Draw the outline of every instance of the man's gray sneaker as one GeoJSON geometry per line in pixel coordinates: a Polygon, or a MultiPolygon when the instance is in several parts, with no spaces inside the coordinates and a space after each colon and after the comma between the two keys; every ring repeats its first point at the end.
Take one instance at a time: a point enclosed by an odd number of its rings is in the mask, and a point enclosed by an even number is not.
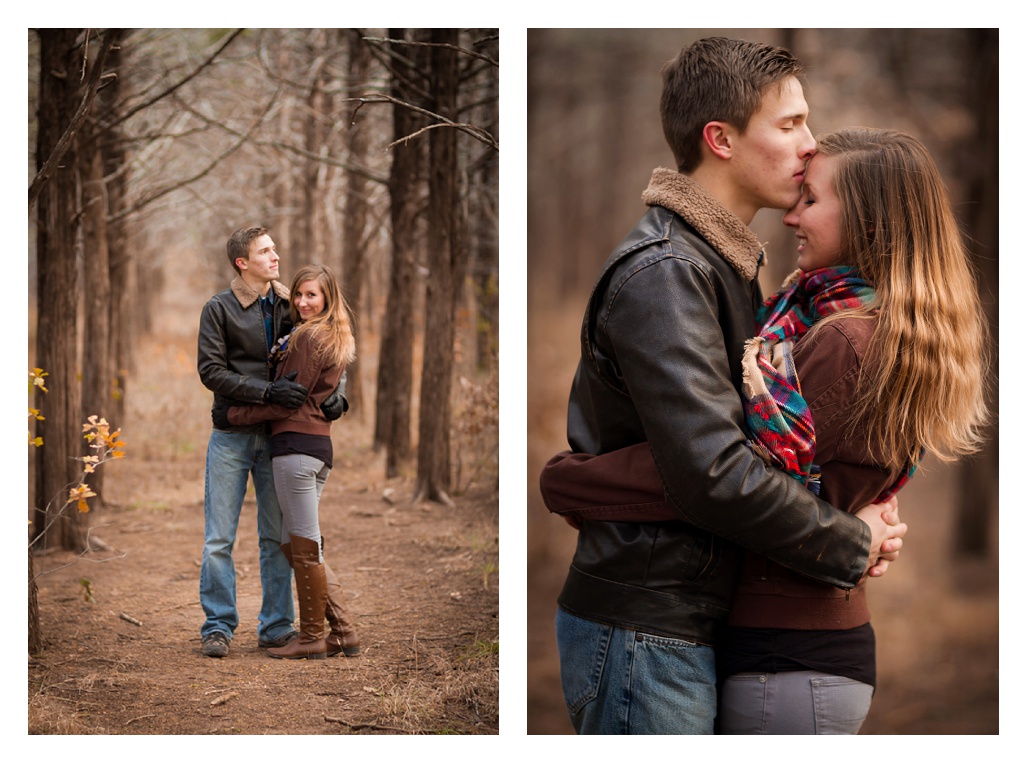
{"type": "Polygon", "coordinates": [[[284,646],[299,634],[295,630],[291,630],[281,636],[272,640],[266,640],[262,638],[258,638],[258,644],[259,648],[276,648],[284,646]]]}
{"type": "Polygon", "coordinates": [[[221,631],[214,631],[202,639],[202,651],[204,655],[208,657],[219,658],[227,656],[229,649],[229,639],[227,635],[221,631]]]}

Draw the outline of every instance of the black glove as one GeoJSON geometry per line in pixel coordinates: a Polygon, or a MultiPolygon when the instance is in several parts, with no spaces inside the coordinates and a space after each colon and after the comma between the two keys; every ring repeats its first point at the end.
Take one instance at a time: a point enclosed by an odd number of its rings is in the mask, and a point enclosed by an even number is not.
{"type": "Polygon", "coordinates": [[[292,409],[300,407],[307,397],[309,392],[307,388],[293,381],[298,373],[294,371],[273,382],[267,389],[264,399],[268,402],[292,409]]]}
{"type": "Polygon", "coordinates": [[[222,430],[232,428],[228,416],[228,406],[221,401],[215,401],[214,405],[211,412],[214,427],[222,430]]]}
{"type": "Polygon", "coordinates": [[[347,373],[344,369],[336,390],[327,398],[321,403],[320,410],[329,422],[336,420],[349,410],[349,403],[346,397],[347,379],[347,373]]]}
{"type": "Polygon", "coordinates": [[[325,417],[329,421],[334,421],[338,419],[349,410],[349,404],[345,394],[345,377],[335,392],[323,401],[320,408],[325,417]]]}

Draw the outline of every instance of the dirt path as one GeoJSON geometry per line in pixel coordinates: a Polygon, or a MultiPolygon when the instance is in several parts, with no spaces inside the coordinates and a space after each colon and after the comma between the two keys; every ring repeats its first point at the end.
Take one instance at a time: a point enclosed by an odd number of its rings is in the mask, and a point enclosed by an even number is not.
{"type": "Polygon", "coordinates": [[[256,629],[260,584],[252,488],[245,504],[236,550],[240,623],[227,659],[210,659],[200,654],[198,581],[203,534],[203,476],[209,400],[198,385],[189,337],[164,336],[142,347],[141,371],[129,398],[133,405],[124,428],[127,458],[106,465],[106,507],[93,517],[93,534],[103,547],[80,558],[57,552],[36,559],[45,650],[28,661],[29,733],[48,734],[498,734],[498,499],[494,477],[457,498],[453,509],[434,504],[411,506],[412,478],[385,481],[382,460],[370,451],[369,425],[349,417],[332,429],[337,461],[323,494],[321,518],[326,554],[342,582],[364,646],[361,657],[310,662],[273,660],[257,647],[256,629]]]}

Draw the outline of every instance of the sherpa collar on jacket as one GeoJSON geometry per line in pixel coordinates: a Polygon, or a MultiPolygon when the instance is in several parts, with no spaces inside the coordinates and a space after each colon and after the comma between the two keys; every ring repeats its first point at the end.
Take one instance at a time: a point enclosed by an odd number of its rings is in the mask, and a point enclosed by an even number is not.
{"type": "MultiPolygon", "coordinates": [[[[231,284],[231,290],[238,300],[241,306],[245,309],[255,302],[261,295],[251,288],[239,274],[233,280],[231,284]]],[[[277,281],[272,281],[271,286],[277,296],[288,301],[289,297],[289,290],[281,283],[277,281]]]]}
{"type": "Polygon", "coordinates": [[[654,170],[648,187],[642,195],[643,202],[650,206],[662,206],[676,213],[699,232],[706,241],[741,275],[749,282],[756,278],[762,253],[762,245],[754,233],[736,216],[728,210],[702,186],[688,176],[671,169],[659,167],[654,170]]]}

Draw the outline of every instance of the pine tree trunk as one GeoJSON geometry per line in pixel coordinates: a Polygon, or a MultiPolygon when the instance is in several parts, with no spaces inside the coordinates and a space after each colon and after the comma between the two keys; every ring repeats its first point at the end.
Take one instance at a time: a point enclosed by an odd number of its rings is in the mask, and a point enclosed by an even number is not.
{"type": "MultiPolygon", "coordinates": [[[[82,408],[76,420],[83,422],[94,416],[108,421],[112,419],[110,366],[109,361],[110,339],[110,296],[111,292],[107,227],[108,208],[100,143],[101,136],[94,119],[89,118],[77,137],[77,158],[81,180],[84,297],[85,301],[82,368],[82,408]]],[[[103,468],[90,475],[88,486],[97,495],[87,500],[90,513],[102,506],[103,468]]],[[[76,529],[81,536],[75,544],[84,549],[87,545],[89,515],[74,510],[71,515],[77,518],[76,529]]],[[[88,442],[80,441],[80,456],[93,455],[88,442]]]]}
{"type": "MultiPolygon", "coordinates": [[[[74,155],[71,150],[40,193],[37,205],[37,246],[38,268],[37,293],[38,318],[36,362],[47,374],[47,395],[37,392],[34,407],[41,408],[45,417],[36,427],[45,444],[38,450],[33,535],[45,535],[36,545],[79,550],[81,538],[76,529],[76,519],[62,511],[78,472],[80,413],[76,334],[79,293],[75,247],[76,180],[74,155]]],[[[40,85],[37,151],[37,166],[41,168],[68,126],[81,98],[76,51],[77,29],[40,29],[40,85]]]]}
{"type": "MultiPolygon", "coordinates": [[[[289,155],[278,153],[268,157],[276,165],[265,172],[265,185],[271,189],[272,208],[266,222],[259,220],[252,224],[266,225],[287,266],[282,266],[286,270],[299,267],[299,262],[293,260],[293,255],[296,243],[294,210],[298,193],[294,171],[295,159],[289,155]]],[[[282,99],[277,123],[278,139],[287,143],[292,141],[290,128],[294,115],[294,99],[290,97],[282,99]]],[[[271,46],[276,52],[276,64],[281,71],[288,71],[290,56],[288,49],[277,36],[269,33],[272,38],[271,46]]]]}
{"type": "MultiPolygon", "coordinates": [[[[474,272],[476,307],[478,315],[476,323],[476,366],[481,371],[489,371],[498,355],[499,305],[498,184],[499,155],[493,148],[486,146],[479,161],[477,204],[474,214],[476,261],[474,272]]],[[[498,140],[499,134],[498,103],[498,70],[493,67],[484,72],[486,101],[481,110],[481,125],[498,140]]],[[[491,43],[485,52],[498,61],[498,43],[491,43]]]]}
{"type": "MultiPolygon", "coordinates": [[[[455,304],[462,274],[458,197],[457,131],[440,127],[429,135],[428,274],[425,314],[425,335],[420,398],[417,483],[415,501],[423,498],[444,503],[450,503],[450,448],[451,384],[454,364],[455,304]]],[[[433,112],[457,122],[457,98],[459,79],[456,51],[447,47],[433,47],[431,51],[431,89],[435,102],[433,112]]],[[[459,42],[456,30],[434,29],[431,38],[433,43],[456,46],[459,42]]]]}
{"type": "MultiPolygon", "coordinates": [[[[971,40],[969,54],[980,66],[979,76],[973,81],[978,100],[978,140],[973,143],[974,151],[967,155],[965,171],[972,179],[968,198],[976,200],[972,234],[974,262],[980,281],[979,286],[990,332],[991,345],[991,365],[989,369],[993,407],[997,412],[999,305],[999,220],[998,69],[998,31],[991,29],[968,30],[971,40]]],[[[960,464],[959,497],[954,535],[955,553],[959,556],[988,557],[991,539],[991,526],[998,516],[999,506],[998,476],[999,424],[997,416],[987,429],[987,438],[980,453],[960,464]]]]}
{"type": "MultiPolygon", "coordinates": [[[[361,363],[359,322],[362,314],[361,302],[366,269],[366,247],[365,232],[368,210],[366,197],[368,181],[362,173],[350,171],[346,176],[346,195],[343,219],[343,254],[342,289],[353,314],[358,343],[358,357],[347,369],[347,395],[352,409],[363,419],[363,393],[360,370],[361,363]]],[[[359,31],[351,30],[344,34],[348,37],[350,81],[362,89],[367,79],[371,58],[369,49],[363,42],[359,31]]],[[[360,113],[352,124],[347,119],[346,139],[349,163],[365,167],[368,152],[369,138],[366,117],[360,113]]]]}
{"type": "MultiPolygon", "coordinates": [[[[375,446],[386,448],[386,477],[397,476],[401,464],[409,458],[411,446],[412,367],[413,363],[415,267],[417,211],[423,158],[422,141],[414,140],[394,145],[389,183],[392,254],[386,307],[383,323],[376,396],[375,446]]],[[[398,71],[392,77],[391,94],[399,100],[416,103],[416,97],[407,83],[418,76],[418,62],[424,59],[423,49],[399,47],[399,55],[414,62],[408,67],[397,61],[393,65],[398,71]]],[[[397,140],[414,132],[421,124],[421,118],[414,112],[396,105],[393,109],[393,139],[397,140]]],[[[390,39],[405,39],[405,30],[390,29],[390,39]]]]}
{"type": "Polygon", "coordinates": [[[43,638],[39,615],[37,587],[34,577],[34,563],[32,553],[28,552],[28,654],[32,655],[41,652],[43,647],[43,638]]]}
{"type": "MultiPolygon", "coordinates": [[[[110,326],[109,377],[112,383],[110,423],[113,429],[120,428],[123,421],[129,371],[133,366],[134,321],[131,310],[136,290],[132,260],[126,244],[126,224],[121,218],[107,223],[107,238],[110,293],[110,326]]],[[[103,159],[103,174],[107,178],[106,191],[108,215],[115,218],[124,208],[127,183],[126,160],[120,127],[103,128],[100,137],[100,148],[103,159]]],[[[112,80],[98,95],[99,111],[107,122],[116,122],[121,101],[121,75],[112,80]]],[[[107,61],[108,68],[120,75],[122,66],[121,47],[125,32],[119,31],[107,61]]]]}

